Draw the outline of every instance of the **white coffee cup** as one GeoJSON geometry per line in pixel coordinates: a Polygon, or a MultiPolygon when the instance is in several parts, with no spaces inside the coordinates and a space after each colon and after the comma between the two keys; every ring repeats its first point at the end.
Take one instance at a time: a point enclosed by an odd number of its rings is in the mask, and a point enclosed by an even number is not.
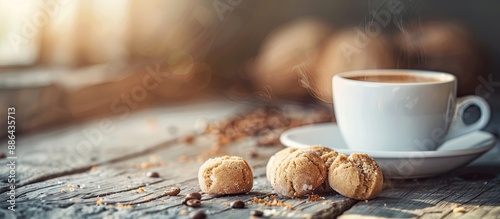
{"type": "Polygon", "coordinates": [[[335,113],[338,125],[348,147],[355,150],[372,151],[422,151],[435,150],[446,140],[483,128],[488,122],[490,118],[490,110],[488,104],[483,98],[476,96],[456,97],[456,77],[448,73],[416,70],[381,70],[363,70],[340,73],[333,77],[333,96],[335,113]],[[478,121],[468,125],[463,122],[463,114],[466,108],[474,104],[481,110],[481,115],[478,121]]]}

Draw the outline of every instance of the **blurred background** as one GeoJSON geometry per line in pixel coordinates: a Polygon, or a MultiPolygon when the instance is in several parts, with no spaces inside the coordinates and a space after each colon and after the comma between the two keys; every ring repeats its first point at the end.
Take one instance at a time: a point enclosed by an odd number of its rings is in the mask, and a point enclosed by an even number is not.
{"type": "Polygon", "coordinates": [[[500,109],[500,45],[497,41],[500,37],[500,2],[493,0],[468,1],[464,0],[423,1],[411,0],[331,1],[265,0],[153,0],[149,1],[129,0],[0,0],[0,113],[5,114],[8,106],[16,106],[17,130],[28,131],[104,116],[125,114],[142,108],[221,96],[241,100],[317,102],[321,104],[331,104],[331,78],[334,74],[349,70],[383,68],[422,69],[450,72],[458,77],[458,95],[473,94],[483,96],[496,109],[500,109]]]}

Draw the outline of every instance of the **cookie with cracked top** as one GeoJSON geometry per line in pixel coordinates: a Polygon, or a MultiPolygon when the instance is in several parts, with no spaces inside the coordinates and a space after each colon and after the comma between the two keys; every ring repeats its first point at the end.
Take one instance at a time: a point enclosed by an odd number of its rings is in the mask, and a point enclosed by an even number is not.
{"type": "Polygon", "coordinates": [[[369,157],[367,154],[357,153],[353,153],[348,157],[343,154],[339,154],[330,167],[328,173],[328,181],[330,186],[339,193],[347,197],[359,200],[366,200],[375,198],[381,191],[383,186],[383,175],[380,168],[373,158],[369,157]]]}
{"type": "Polygon", "coordinates": [[[223,156],[221,157],[211,158],[204,163],[200,168],[198,172],[198,179],[201,190],[206,193],[222,195],[227,194],[237,194],[249,192],[252,188],[253,184],[253,174],[252,170],[248,164],[243,158],[235,156],[223,156]]]}
{"type": "Polygon", "coordinates": [[[324,162],[318,154],[310,150],[300,149],[286,155],[275,167],[273,174],[273,180],[271,184],[278,195],[286,197],[297,197],[312,193],[315,189],[323,183],[326,177],[326,168],[324,162]]]}

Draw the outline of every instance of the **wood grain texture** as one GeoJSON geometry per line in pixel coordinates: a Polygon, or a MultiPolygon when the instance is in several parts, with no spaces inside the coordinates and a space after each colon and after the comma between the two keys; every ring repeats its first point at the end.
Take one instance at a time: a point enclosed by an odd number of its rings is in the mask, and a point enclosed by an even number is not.
{"type": "Polygon", "coordinates": [[[447,176],[439,178],[434,178],[419,180],[415,180],[393,181],[387,184],[389,186],[376,199],[365,202],[360,202],[343,214],[340,218],[369,218],[378,217],[401,218],[500,218],[499,214],[500,210],[500,177],[497,176],[491,179],[484,179],[466,180],[459,177],[447,176]],[[462,206],[466,212],[461,213],[455,212],[453,210],[462,206]]]}
{"type": "MultiPolygon", "coordinates": [[[[115,113],[115,117],[100,119],[83,124],[79,124],[51,130],[28,136],[18,136],[16,152],[18,157],[17,164],[17,185],[21,186],[59,176],[87,171],[93,166],[142,154],[164,147],[163,143],[167,143],[174,140],[180,136],[194,130],[195,122],[201,119],[208,120],[218,120],[230,116],[246,107],[244,104],[230,103],[226,101],[213,101],[189,105],[174,106],[153,109],[132,114],[126,113],[124,109],[115,113]]],[[[0,179],[7,179],[9,168],[1,168],[0,173],[0,179]]],[[[8,184],[3,180],[0,184],[0,192],[7,191],[8,184]]],[[[8,161],[4,159],[0,161],[0,166],[5,166],[8,161]]],[[[7,148],[5,140],[0,147],[2,150],[7,148]]]]}
{"type": "MultiPolygon", "coordinates": [[[[73,174],[27,185],[17,190],[18,197],[16,201],[19,210],[16,216],[23,218],[35,217],[46,218],[102,218],[106,217],[117,218],[186,218],[189,213],[195,210],[203,210],[212,218],[223,218],[248,217],[251,210],[259,209],[274,217],[309,218],[328,218],[339,214],[353,205],[356,201],[342,196],[335,193],[326,195],[324,200],[312,202],[308,201],[307,197],[299,199],[278,199],[291,205],[295,208],[291,210],[276,206],[261,206],[255,203],[248,203],[255,197],[263,197],[273,195],[273,190],[265,176],[265,167],[268,157],[282,147],[265,147],[259,149],[259,156],[255,158],[246,157],[253,169],[255,180],[253,190],[247,194],[214,197],[207,195],[203,196],[202,207],[194,209],[181,204],[185,195],[200,190],[197,181],[197,172],[201,163],[194,159],[186,162],[178,160],[180,156],[195,157],[210,147],[212,139],[205,137],[201,137],[192,145],[179,144],[175,141],[152,153],[142,155],[121,161],[104,164],[83,173],[73,174]],[[178,196],[166,196],[162,193],[170,186],[178,186],[182,189],[178,196]],[[245,209],[233,209],[228,205],[236,199],[244,201],[248,204],[245,209]],[[161,178],[149,178],[145,176],[147,171],[155,171],[160,174],[161,178]],[[145,169],[140,167],[140,163],[152,163],[153,167],[145,169]],[[69,191],[68,184],[73,185],[74,191],[69,191]],[[102,198],[103,203],[97,206],[97,201],[102,198]],[[123,204],[131,208],[122,208],[123,204]],[[145,191],[138,191],[142,186],[145,191]]],[[[249,140],[238,142],[226,147],[227,154],[245,156],[249,140]]],[[[10,212],[2,209],[0,213],[8,217],[10,212]]],[[[7,203],[0,203],[0,208],[5,209],[7,203]]],[[[0,195],[2,199],[6,198],[5,193],[0,195]]]]}

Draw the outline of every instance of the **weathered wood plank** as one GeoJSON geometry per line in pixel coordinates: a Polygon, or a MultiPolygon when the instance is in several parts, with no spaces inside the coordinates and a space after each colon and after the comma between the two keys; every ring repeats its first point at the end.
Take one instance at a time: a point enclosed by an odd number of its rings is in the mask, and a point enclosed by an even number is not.
{"type": "MultiPolygon", "coordinates": [[[[211,101],[194,104],[171,106],[143,111],[132,114],[126,114],[118,113],[116,117],[100,119],[83,124],[74,125],[61,129],[56,129],[29,136],[20,136],[17,140],[16,154],[18,158],[16,169],[17,186],[21,186],[63,175],[87,171],[90,167],[114,160],[121,159],[150,151],[158,147],[163,147],[162,143],[173,140],[186,133],[193,131],[196,121],[200,119],[219,120],[242,110],[247,106],[239,103],[226,101],[211,101]]],[[[9,168],[0,168],[0,178],[7,179],[9,168]]],[[[5,192],[9,186],[4,179],[0,184],[0,192],[5,192]]],[[[9,160],[4,159],[0,161],[0,166],[5,166],[9,160]]],[[[3,150],[7,148],[5,140],[0,147],[3,150]]]]}
{"type": "Polygon", "coordinates": [[[383,191],[380,196],[373,200],[366,202],[359,202],[350,209],[342,214],[340,218],[370,218],[375,217],[408,218],[422,217],[429,218],[484,218],[488,215],[489,216],[499,217],[498,213],[500,209],[500,177],[496,176],[494,179],[476,180],[465,180],[458,177],[448,176],[447,177],[418,180],[394,181],[390,183],[388,188],[383,191]],[[453,212],[453,208],[462,207],[468,212],[464,213],[459,213],[453,212]]]}
{"type": "MultiPolygon", "coordinates": [[[[194,145],[186,145],[175,143],[152,153],[113,163],[104,164],[93,170],[82,173],[64,176],[24,186],[18,190],[18,209],[24,209],[16,216],[25,217],[37,216],[47,218],[69,218],[82,217],[96,218],[109,217],[132,218],[176,218],[182,216],[183,209],[188,214],[194,210],[204,210],[213,218],[233,218],[238,215],[248,218],[250,210],[255,209],[266,210],[266,213],[275,215],[276,217],[287,216],[294,218],[307,217],[328,218],[341,212],[353,205],[355,201],[336,194],[325,195],[325,200],[314,202],[309,202],[305,199],[296,200],[280,199],[286,203],[290,203],[295,210],[288,210],[281,207],[260,206],[254,203],[248,203],[246,209],[238,210],[229,208],[228,204],[235,199],[249,201],[256,196],[262,197],[268,195],[272,195],[273,190],[265,178],[265,165],[269,156],[281,147],[271,147],[259,148],[259,157],[247,159],[253,168],[255,179],[254,188],[250,194],[216,197],[204,196],[202,208],[194,209],[180,204],[184,195],[199,190],[196,174],[201,163],[194,160],[187,162],[178,161],[180,156],[195,156],[210,147],[210,138],[199,138],[194,145]],[[163,190],[174,185],[179,186],[182,190],[179,196],[172,197],[163,195],[163,190]],[[165,163],[160,166],[146,169],[141,168],[136,165],[150,160],[152,154],[156,163],[165,163]],[[144,176],[146,171],[157,171],[162,178],[148,178],[144,176]],[[70,182],[74,187],[75,191],[69,191],[67,186],[70,182]],[[96,206],[96,202],[101,197],[103,201],[103,205],[96,206]],[[136,192],[139,187],[144,187],[146,191],[136,192]],[[130,204],[131,208],[122,208],[118,203],[128,206],[130,204]],[[83,189],[76,186],[85,184],[83,189]],[[61,189],[67,190],[61,193],[61,189]]],[[[245,155],[247,140],[226,147],[228,154],[239,155],[245,155]]],[[[5,204],[0,203],[3,209],[5,204]]]]}

